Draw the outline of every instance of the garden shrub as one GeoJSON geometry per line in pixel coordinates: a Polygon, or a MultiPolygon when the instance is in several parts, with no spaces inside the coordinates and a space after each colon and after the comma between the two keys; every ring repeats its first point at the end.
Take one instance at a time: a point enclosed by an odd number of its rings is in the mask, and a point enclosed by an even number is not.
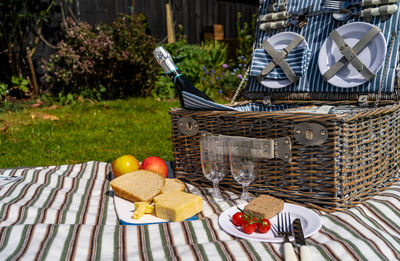
{"type": "MultiPolygon", "coordinates": [[[[228,48],[225,43],[217,41],[203,42],[198,45],[187,43],[186,39],[182,34],[182,29],[178,34],[178,40],[176,43],[163,45],[170,53],[177,66],[186,77],[199,89],[213,99],[222,98],[226,100],[230,100],[245,74],[251,60],[254,38],[256,17],[254,14],[251,23],[241,21],[242,15],[238,13],[237,23],[238,39],[238,47],[236,50],[236,58],[233,60],[228,60],[228,48]]],[[[174,87],[169,78],[161,70],[155,84],[155,88],[152,92],[153,96],[161,98],[171,98],[176,96],[174,87]]]]}
{"type": "Polygon", "coordinates": [[[253,45],[255,41],[256,21],[256,16],[257,15],[253,14],[252,19],[253,20],[249,23],[245,21],[243,23],[241,22],[242,14],[238,12],[236,24],[238,36],[237,38],[238,40],[238,47],[236,50],[236,54],[239,64],[247,64],[247,61],[250,61],[253,51],[253,45]]]}
{"type": "Polygon", "coordinates": [[[204,66],[201,73],[202,77],[195,85],[197,88],[202,90],[210,97],[214,99],[221,98],[229,101],[231,97],[232,98],[235,91],[242,78],[242,76],[237,68],[231,68],[230,64],[225,63],[218,67],[208,68],[204,66]]]}
{"type": "Polygon", "coordinates": [[[58,50],[56,54],[51,56],[48,61],[44,61],[43,68],[45,72],[44,79],[48,85],[49,90],[56,96],[60,95],[65,96],[69,94],[79,95],[81,97],[93,99],[103,99],[122,98],[130,96],[145,96],[150,94],[159,66],[155,61],[152,53],[155,48],[155,40],[145,33],[147,26],[144,22],[144,15],[135,16],[121,15],[111,24],[102,24],[91,26],[85,22],[75,23],[71,18],[65,31],[65,40],[58,43],[58,50]]]}

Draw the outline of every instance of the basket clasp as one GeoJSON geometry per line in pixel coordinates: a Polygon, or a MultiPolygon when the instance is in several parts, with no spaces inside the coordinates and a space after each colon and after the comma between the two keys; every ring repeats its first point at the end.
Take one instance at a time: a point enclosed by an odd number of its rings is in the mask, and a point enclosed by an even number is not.
{"type": "Polygon", "coordinates": [[[193,136],[197,134],[199,131],[199,126],[196,120],[191,117],[187,116],[183,117],[182,116],[179,120],[178,118],[178,127],[179,131],[185,135],[189,136],[193,136]]]}
{"type": "Polygon", "coordinates": [[[304,145],[309,146],[320,145],[326,142],[328,138],[328,133],[327,129],[323,125],[315,123],[305,122],[298,124],[294,127],[294,137],[298,143],[304,145]]]}

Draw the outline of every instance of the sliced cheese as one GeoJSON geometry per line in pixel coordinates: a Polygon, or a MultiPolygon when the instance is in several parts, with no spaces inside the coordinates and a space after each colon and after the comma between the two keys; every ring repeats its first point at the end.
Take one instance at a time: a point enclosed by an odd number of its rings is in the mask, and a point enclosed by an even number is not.
{"type": "Polygon", "coordinates": [[[153,209],[154,207],[147,202],[134,202],[135,210],[133,214],[133,219],[138,220],[145,214],[151,214],[153,213],[153,209]]]}
{"type": "Polygon", "coordinates": [[[146,210],[145,206],[142,205],[137,208],[135,210],[132,217],[133,219],[138,220],[145,214],[145,210],[146,210]]]}
{"type": "Polygon", "coordinates": [[[202,198],[196,195],[184,192],[178,191],[172,191],[159,195],[154,198],[155,209],[155,213],[157,217],[168,220],[173,221],[182,221],[193,216],[203,210],[203,205],[202,198]]]}

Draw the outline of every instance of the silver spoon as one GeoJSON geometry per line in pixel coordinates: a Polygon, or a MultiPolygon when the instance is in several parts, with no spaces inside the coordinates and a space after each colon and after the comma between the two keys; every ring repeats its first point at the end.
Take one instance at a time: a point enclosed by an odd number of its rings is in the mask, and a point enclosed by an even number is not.
{"type": "Polygon", "coordinates": [[[359,11],[352,11],[348,9],[340,9],[339,12],[335,12],[332,14],[334,19],[338,21],[343,22],[348,20],[354,16],[363,17],[370,17],[377,16],[390,15],[396,12],[398,8],[397,5],[385,5],[378,7],[374,8],[370,8],[359,11]]]}
{"type": "Polygon", "coordinates": [[[343,22],[349,20],[352,16],[357,15],[355,14],[359,12],[352,12],[351,10],[347,9],[340,9],[339,12],[336,12],[332,13],[333,18],[338,21],[343,22]]]}

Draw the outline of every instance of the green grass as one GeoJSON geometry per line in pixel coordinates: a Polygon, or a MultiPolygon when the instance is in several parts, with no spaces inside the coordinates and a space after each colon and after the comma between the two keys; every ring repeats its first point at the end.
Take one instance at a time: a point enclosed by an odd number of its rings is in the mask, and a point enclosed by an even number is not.
{"type": "Polygon", "coordinates": [[[166,160],[173,160],[170,117],[168,110],[179,105],[177,101],[159,102],[152,98],[132,98],[127,100],[120,100],[101,102],[93,104],[81,104],[52,108],[47,106],[36,108],[26,107],[21,111],[0,113],[0,168],[31,166],[42,166],[79,163],[93,160],[111,162],[116,158],[125,154],[131,154],[141,161],[148,156],[158,156],[166,160]],[[59,120],[44,119],[47,115],[56,116],[59,120]]]}

